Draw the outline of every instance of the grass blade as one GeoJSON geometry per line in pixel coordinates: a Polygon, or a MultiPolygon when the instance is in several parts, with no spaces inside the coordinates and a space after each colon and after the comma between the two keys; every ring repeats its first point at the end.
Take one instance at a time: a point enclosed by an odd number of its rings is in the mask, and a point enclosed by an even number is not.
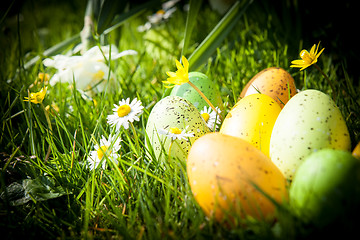
{"type": "Polygon", "coordinates": [[[229,33],[244,13],[249,5],[254,1],[250,0],[243,6],[238,0],[223,18],[219,22],[209,34],[203,41],[196,49],[189,58],[190,70],[193,71],[199,68],[201,64],[203,64],[211,55],[221,43],[229,33]]]}
{"type": "Polygon", "coordinates": [[[192,32],[194,27],[196,23],[196,19],[198,15],[202,2],[202,0],[190,0],[189,7],[189,11],[187,15],[186,25],[185,27],[184,44],[182,50],[182,54],[180,55],[184,55],[186,53],[191,37],[192,32]]]}
{"type": "Polygon", "coordinates": [[[123,0],[124,1],[110,0],[105,0],[101,6],[99,15],[98,20],[97,28],[97,32],[99,35],[101,34],[109,27],[115,16],[118,12],[122,12],[125,8],[129,1],[123,0]]]}

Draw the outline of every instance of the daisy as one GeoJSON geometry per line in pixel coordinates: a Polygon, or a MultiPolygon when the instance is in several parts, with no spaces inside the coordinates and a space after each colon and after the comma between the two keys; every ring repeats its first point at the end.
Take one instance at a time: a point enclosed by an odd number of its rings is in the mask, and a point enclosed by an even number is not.
{"type": "MultiPolygon", "coordinates": [[[[214,111],[209,107],[208,109],[205,105],[204,108],[204,109],[200,111],[201,116],[202,116],[206,123],[208,127],[212,130],[218,130],[217,129],[219,124],[221,124],[220,118],[215,111],[214,111]],[[215,125],[215,129],[214,129],[214,125],[215,125]]],[[[217,112],[220,113],[222,112],[220,110],[217,106],[216,108],[217,112]]]]}
{"type": "Polygon", "coordinates": [[[175,5],[176,3],[180,1],[181,0],[171,0],[162,4],[162,9],[159,10],[155,13],[147,17],[149,19],[148,20],[144,25],[140,26],[138,26],[137,30],[140,32],[142,32],[150,30],[152,27],[157,25],[165,21],[171,17],[171,16],[177,9],[175,5]]]}
{"type": "Polygon", "coordinates": [[[180,140],[182,139],[187,141],[187,138],[190,137],[194,137],[194,133],[190,132],[187,132],[188,125],[187,127],[186,125],[185,129],[182,130],[176,127],[170,127],[170,129],[169,130],[163,129],[159,129],[158,132],[159,134],[164,135],[167,137],[170,137],[172,141],[176,140],[176,139],[180,140]]]}
{"type": "Polygon", "coordinates": [[[121,147],[120,143],[121,139],[119,138],[115,139],[115,137],[111,135],[110,134],[108,139],[106,139],[103,135],[100,141],[100,144],[94,146],[95,150],[91,151],[89,156],[87,160],[89,165],[89,168],[92,170],[96,168],[101,163],[102,163],[101,167],[105,170],[106,162],[105,160],[103,160],[104,155],[113,161],[118,165],[118,161],[116,160],[119,156],[117,153],[121,147]]]}
{"type": "Polygon", "coordinates": [[[111,125],[112,126],[116,126],[116,131],[119,131],[121,126],[122,126],[126,129],[130,128],[129,127],[129,122],[134,122],[134,120],[139,121],[139,117],[138,117],[143,111],[144,106],[143,108],[141,101],[136,98],[131,101],[131,104],[130,102],[130,98],[125,99],[127,100],[122,99],[124,100],[119,101],[119,105],[114,104],[113,113],[113,114],[108,116],[107,119],[107,123],[111,125]]]}

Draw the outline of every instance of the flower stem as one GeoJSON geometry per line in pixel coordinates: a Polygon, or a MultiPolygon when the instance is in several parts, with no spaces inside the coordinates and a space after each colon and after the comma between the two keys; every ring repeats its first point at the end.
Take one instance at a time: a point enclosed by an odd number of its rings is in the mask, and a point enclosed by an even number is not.
{"type": "Polygon", "coordinates": [[[330,86],[332,90],[333,99],[335,102],[336,98],[336,94],[334,85],[332,83],[328,77],[320,68],[317,64],[314,64],[314,65],[319,72],[320,70],[320,72],[325,78],[330,86]]]}
{"type": "Polygon", "coordinates": [[[200,95],[208,104],[217,114],[220,118],[221,122],[223,120],[222,117],[213,105],[206,96],[202,93],[200,89],[193,84],[192,82],[188,81],[188,82],[192,88],[193,87],[200,95]]]}
{"type": "MultiPolygon", "coordinates": [[[[52,129],[51,122],[49,116],[49,115],[42,102],[41,104],[42,108],[44,112],[48,125],[48,126],[50,130],[50,134],[52,135],[52,129]]],[[[44,161],[47,161],[48,157],[49,158],[51,151],[51,145],[49,142],[48,150],[46,155],[44,161]]]]}
{"type": "Polygon", "coordinates": [[[171,149],[173,144],[175,140],[172,140],[171,138],[171,142],[169,147],[168,156],[168,162],[170,162],[171,158],[171,149]]]}

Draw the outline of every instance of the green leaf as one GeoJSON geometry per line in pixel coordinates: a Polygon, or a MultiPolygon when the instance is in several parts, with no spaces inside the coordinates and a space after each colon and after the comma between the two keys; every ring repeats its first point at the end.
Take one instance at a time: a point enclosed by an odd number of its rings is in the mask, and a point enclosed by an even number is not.
{"type": "Polygon", "coordinates": [[[0,198],[9,201],[10,205],[15,206],[21,205],[26,203],[31,200],[36,201],[43,201],[59,197],[67,194],[61,186],[56,186],[55,181],[51,178],[47,176],[41,176],[34,179],[24,179],[21,183],[15,182],[6,187],[6,190],[0,194],[0,198]]]}
{"type": "Polygon", "coordinates": [[[181,56],[182,55],[186,54],[187,49],[190,41],[192,32],[194,27],[196,23],[196,19],[199,13],[200,8],[202,3],[202,0],[190,0],[189,7],[189,11],[187,15],[186,25],[185,28],[184,43],[181,56]]]}
{"type": "Polygon", "coordinates": [[[246,10],[249,5],[253,2],[253,0],[249,0],[245,3],[240,3],[240,1],[237,1],[220,21],[203,41],[196,49],[188,59],[191,71],[194,71],[200,67],[200,65],[207,61],[207,60],[230,32],[237,22],[242,16],[246,10]]]}
{"type": "Polygon", "coordinates": [[[129,2],[128,0],[121,0],[123,1],[115,0],[104,0],[103,4],[101,6],[97,24],[97,32],[99,35],[103,33],[111,24],[114,19],[115,15],[121,12],[123,12],[126,6],[129,2]]]}

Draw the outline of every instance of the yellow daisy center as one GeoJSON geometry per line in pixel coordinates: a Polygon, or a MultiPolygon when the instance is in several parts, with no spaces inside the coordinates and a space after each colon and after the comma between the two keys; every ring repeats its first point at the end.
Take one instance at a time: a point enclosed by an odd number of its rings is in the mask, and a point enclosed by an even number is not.
{"type": "Polygon", "coordinates": [[[106,145],[102,146],[97,150],[97,155],[100,160],[103,158],[104,154],[107,150],[108,148],[108,146],[104,146],[106,145]]]}
{"type": "Polygon", "coordinates": [[[201,115],[205,121],[205,122],[209,122],[208,121],[210,117],[211,116],[207,113],[205,112],[201,114],[201,115]]]}
{"type": "Polygon", "coordinates": [[[177,134],[181,134],[181,130],[179,128],[175,127],[171,127],[170,129],[170,133],[177,134]]]}
{"type": "Polygon", "coordinates": [[[131,110],[130,106],[126,104],[124,105],[122,105],[118,108],[117,113],[119,117],[123,117],[129,114],[131,110]]]}

